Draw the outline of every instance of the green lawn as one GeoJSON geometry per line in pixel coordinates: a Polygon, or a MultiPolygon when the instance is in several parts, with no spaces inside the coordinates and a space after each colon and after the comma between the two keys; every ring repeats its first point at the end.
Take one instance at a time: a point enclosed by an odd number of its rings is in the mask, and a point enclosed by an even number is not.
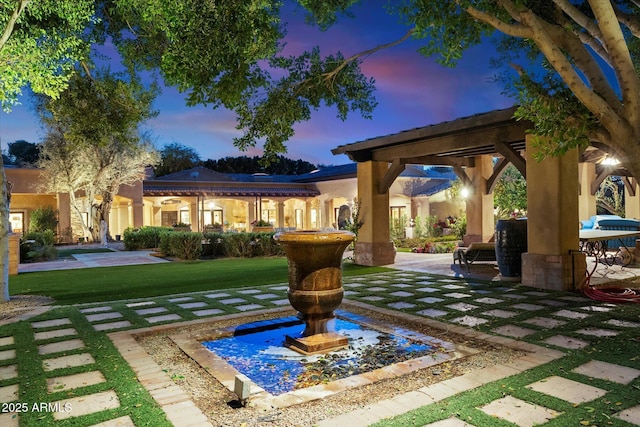
{"type": "MultiPolygon", "coordinates": [[[[12,295],[21,294],[45,295],[54,298],[61,305],[150,297],[173,294],[283,283],[288,281],[287,260],[283,257],[243,259],[239,258],[210,260],[193,262],[178,262],[147,265],[139,265],[24,273],[10,278],[9,288],[12,295]]],[[[342,274],[349,276],[383,272],[390,270],[379,267],[364,267],[345,262],[342,274]]]]}

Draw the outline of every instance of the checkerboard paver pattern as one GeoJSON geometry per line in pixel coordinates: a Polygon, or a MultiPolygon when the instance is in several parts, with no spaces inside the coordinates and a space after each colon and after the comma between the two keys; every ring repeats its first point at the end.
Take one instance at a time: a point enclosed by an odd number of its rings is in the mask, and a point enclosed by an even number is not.
{"type": "MultiPolygon", "coordinates": [[[[636,317],[617,317],[616,306],[596,302],[578,295],[534,290],[518,286],[448,278],[413,272],[393,272],[364,277],[345,278],[344,285],[348,299],[447,323],[473,329],[490,336],[522,340],[568,354],[595,347],[604,340],[614,339],[640,327],[636,317]]],[[[36,319],[30,323],[35,347],[47,378],[46,391],[57,403],[73,403],[74,414],[59,413],[52,415],[55,421],[120,407],[121,396],[113,390],[83,392],[107,383],[107,378],[96,363],[96,349],[88,347],[75,325],[79,321],[87,322],[96,332],[104,333],[286,306],[288,302],[286,284],[261,287],[177,295],[130,301],[109,302],[78,307],[79,319],[63,318],[36,319]],[[79,396],[65,397],[64,390],[72,390],[79,396]]],[[[606,353],[594,352],[592,357],[570,367],[564,372],[543,376],[522,386],[530,394],[506,391],[505,396],[482,405],[475,410],[522,426],[543,424],[548,421],[563,416],[563,411],[546,407],[538,401],[528,401],[531,392],[552,397],[576,406],[600,399],[608,399],[607,383],[620,384],[637,389],[640,385],[640,370],[631,362],[626,366],[608,361],[606,353]]],[[[22,385],[18,377],[20,357],[15,340],[0,329],[0,401],[11,401],[19,398],[22,385]]],[[[436,404],[439,399],[450,398],[463,389],[443,387],[429,391],[430,395],[413,392],[392,399],[380,407],[380,413],[370,412],[360,421],[350,420],[348,424],[355,426],[389,416],[388,404],[399,414],[418,406],[436,404]]],[[[622,402],[618,410],[611,414],[612,418],[622,420],[632,425],[640,425],[640,405],[622,402]]],[[[428,424],[436,427],[474,425],[453,417],[428,424]]],[[[185,407],[164,405],[165,410],[176,425],[180,425],[181,414],[185,407]]],[[[123,415],[98,425],[134,425],[130,417],[123,415]]],[[[19,417],[9,417],[2,413],[0,420],[2,426],[17,425],[19,417]]],[[[349,413],[321,422],[320,426],[334,425],[349,413]]],[[[482,372],[488,382],[494,369],[488,369],[482,372]]],[[[513,369],[504,375],[518,373],[513,369]]]]}

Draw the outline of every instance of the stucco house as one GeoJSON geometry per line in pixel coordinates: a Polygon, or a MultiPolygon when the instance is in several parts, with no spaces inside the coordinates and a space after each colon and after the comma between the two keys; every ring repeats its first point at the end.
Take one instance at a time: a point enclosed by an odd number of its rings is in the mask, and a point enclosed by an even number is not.
{"type": "MultiPolygon", "coordinates": [[[[357,199],[357,164],[351,163],[345,165],[325,167],[303,175],[224,174],[203,167],[199,167],[156,178],[150,171],[145,178],[132,185],[121,186],[113,204],[109,219],[109,230],[112,237],[120,236],[127,227],[154,226],[169,226],[179,223],[190,224],[192,230],[201,231],[218,224],[231,231],[250,231],[252,222],[260,219],[270,222],[277,228],[314,229],[335,228],[339,209],[343,205],[352,206],[357,199]]],[[[449,168],[427,168],[409,165],[395,181],[389,191],[390,219],[434,215],[441,219],[464,213],[464,203],[452,198],[449,190],[456,176],[449,168]]],[[[68,195],[41,192],[41,171],[37,169],[6,167],[7,178],[13,185],[10,209],[10,219],[13,231],[19,234],[29,229],[30,213],[35,209],[51,205],[59,214],[58,235],[61,241],[76,242],[82,235],[78,215],[71,209],[68,195]]]]}

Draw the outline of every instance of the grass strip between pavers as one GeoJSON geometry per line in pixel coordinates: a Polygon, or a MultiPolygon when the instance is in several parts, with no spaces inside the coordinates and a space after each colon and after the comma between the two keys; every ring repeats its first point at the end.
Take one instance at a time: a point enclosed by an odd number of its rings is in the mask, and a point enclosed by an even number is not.
{"type": "MultiPolygon", "coordinates": [[[[585,376],[571,371],[582,364],[595,360],[636,368],[640,365],[640,340],[636,329],[609,323],[612,319],[637,324],[640,319],[640,305],[613,305],[589,300],[573,293],[544,291],[510,284],[463,279],[420,273],[388,271],[367,276],[345,274],[345,290],[349,292],[349,299],[387,308],[395,302],[403,302],[407,308],[396,310],[416,315],[426,308],[438,308],[448,312],[436,320],[453,323],[462,316],[475,316],[488,321],[473,328],[491,334],[495,328],[515,324],[535,331],[520,340],[539,345],[554,347],[544,342],[550,336],[559,334],[590,342],[589,346],[581,350],[560,348],[566,355],[562,358],[511,377],[490,383],[394,418],[381,421],[378,426],[420,426],[453,416],[476,426],[514,426],[509,422],[487,415],[478,408],[507,395],[563,413],[544,425],[557,427],[571,425],[629,427],[627,423],[611,415],[640,403],[640,376],[627,385],[585,376]],[[554,375],[606,390],[606,395],[588,402],[574,405],[561,399],[528,389],[528,385],[554,375]],[[550,329],[524,322],[533,317],[560,320],[566,322],[550,329]],[[590,328],[604,328],[617,332],[616,336],[586,336],[577,331],[590,328]],[[581,319],[568,319],[557,314],[561,309],[589,315],[581,319]],[[509,318],[491,316],[486,313],[497,309],[513,311],[515,315],[509,318]],[[477,308],[462,312],[447,307],[462,302],[472,304],[477,308]],[[541,306],[533,311],[513,307],[523,303],[541,306]],[[436,297],[441,300],[434,304],[419,301],[425,297],[436,297]],[[483,303],[484,298],[503,301],[495,303],[483,303]],[[457,292],[469,294],[469,297],[454,297],[457,292]],[[373,295],[381,297],[378,301],[366,299],[373,295]],[[550,299],[563,305],[549,305],[550,299]],[[403,296],[397,292],[406,292],[412,296],[403,296]],[[522,297],[511,299],[507,295],[522,297]]],[[[29,322],[65,317],[70,318],[80,337],[96,360],[95,368],[103,372],[107,382],[70,392],[84,392],[111,389],[116,391],[121,403],[120,408],[81,418],[80,424],[87,425],[129,414],[137,425],[167,425],[163,412],[137,381],[134,374],[103,332],[96,332],[81,312],[82,307],[64,307],[44,314],[29,322]]],[[[60,397],[68,392],[53,393],[47,397],[46,378],[54,374],[42,371],[42,356],[38,356],[32,329],[27,321],[0,327],[0,337],[14,335],[16,343],[1,350],[15,347],[18,353],[19,378],[0,381],[0,387],[20,381],[20,400],[38,401],[60,397]]],[[[167,307],[170,313],[179,313],[186,321],[197,317],[193,313],[170,302],[171,297],[154,297],[154,288],[148,286],[139,289],[153,305],[167,307]]],[[[148,325],[146,320],[124,301],[107,304],[132,322],[132,328],[148,325]]],[[[244,297],[250,302],[262,302],[268,309],[269,301],[257,300],[237,289],[218,287],[200,290],[229,293],[229,297],[244,297]]],[[[224,308],[224,314],[237,311],[231,306],[226,306],[202,293],[191,293],[192,301],[206,301],[210,307],[224,308]]],[[[20,421],[22,425],[49,424],[53,419],[45,414],[30,414],[20,421]]],[[[286,290],[274,290],[266,284],[255,288],[285,297],[286,290]]],[[[82,372],[87,367],[56,371],[55,375],[82,372]]],[[[57,337],[37,344],[63,340],[57,337]]],[[[16,362],[0,360],[0,366],[16,362]]]]}
{"type": "MultiPolygon", "coordinates": [[[[135,374],[105,334],[95,331],[80,312],[72,306],[53,310],[28,322],[19,322],[1,328],[0,336],[13,335],[18,356],[19,403],[26,403],[29,410],[19,413],[20,426],[64,426],[92,425],[128,415],[136,425],[171,426],[164,413],[148,392],[137,380],[135,374]],[[101,392],[112,390],[117,394],[120,404],[118,408],[110,409],[82,416],[55,421],[52,412],[31,411],[34,404],[55,402],[59,400],[101,392]],[[47,392],[47,378],[99,370],[107,381],[85,387],[66,390],[47,392]],[[70,336],[36,342],[30,322],[61,318],[69,318],[77,332],[77,336],[70,336]],[[90,352],[96,363],[72,368],[59,369],[47,372],[43,368],[43,361],[58,356],[90,352]],[[75,338],[80,339],[86,344],[80,349],[44,355],[38,355],[38,345],[75,338]]],[[[2,386],[16,383],[15,378],[0,382],[2,386]]],[[[38,329],[37,332],[48,329],[38,329]]]]}

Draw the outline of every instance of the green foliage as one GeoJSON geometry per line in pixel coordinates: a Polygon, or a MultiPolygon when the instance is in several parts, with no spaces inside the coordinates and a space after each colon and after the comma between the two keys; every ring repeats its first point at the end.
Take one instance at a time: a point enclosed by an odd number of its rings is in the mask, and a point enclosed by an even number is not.
{"type": "Polygon", "coordinates": [[[2,0],[0,4],[0,33],[7,35],[7,39],[0,38],[0,105],[7,112],[16,104],[23,88],[29,86],[33,92],[53,97],[57,97],[60,92],[66,88],[69,77],[73,74],[76,62],[87,57],[88,45],[85,30],[93,21],[95,1],[89,0],[48,0],[25,2],[2,0]]]}
{"type": "Polygon", "coordinates": [[[124,246],[125,250],[133,251],[133,250],[157,248],[160,247],[161,235],[165,233],[173,232],[173,228],[169,227],[164,227],[144,226],[139,228],[132,228],[130,227],[125,230],[123,234],[124,246]]]}
{"type": "Polygon", "coordinates": [[[263,157],[256,156],[250,157],[246,156],[226,157],[216,160],[209,159],[202,163],[207,168],[223,173],[259,173],[289,175],[298,175],[310,172],[318,168],[314,165],[301,159],[296,160],[288,159],[280,154],[266,164],[263,157]]]}
{"type": "Polygon", "coordinates": [[[163,233],[160,236],[160,242],[159,249],[164,255],[176,257],[183,260],[193,261],[198,259],[202,253],[202,245],[203,237],[202,233],[194,232],[175,232],[163,233]]]}
{"type": "Polygon", "coordinates": [[[29,232],[22,237],[20,244],[20,256],[21,262],[37,262],[57,259],[58,255],[58,250],[54,247],[55,239],[55,235],[53,230],[48,230],[41,232],[29,232]]]}
{"type": "Polygon", "coordinates": [[[498,180],[494,189],[494,204],[497,210],[497,214],[498,218],[508,218],[512,216],[514,212],[518,212],[522,215],[526,215],[527,207],[527,190],[526,181],[518,170],[512,165],[507,166],[498,180]]]}
{"type": "Polygon", "coordinates": [[[455,222],[452,224],[450,226],[454,233],[457,238],[461,240],[466,235],[467,223],[467,219],[466,214],[464,214],[457,218],[456,218],[455,222]]]}
{"type": "Polygon", "coordinates": [[[29,167],[33,166],[37,163],[39,156],[39,145],[22,140],[18,140],[12,143],[8,143],[8,154],[12,164],[29,167]]]}
{"type": "Polygon", "coordinates": [[[154,172],[157,177],[193,168],[200,164],[200,157],[196,150],[175,142],[170,144],[166,144],[160,152],[161,159],[159,164],[154,167],[154,172]]]}
{"type": "Polygon", "coordinates": [[[40,233],[48,230],[55,234],[58,223],[58,212],[50,206],[41,208],[37,208],[30,213],[29,232],[32,233],[40,233]]]}
{"type": "Polygon", "coordinates": [[[274,233],[229,233],[217,234],[213,233],[212,235],[205,234],[205,238],[210,242],[210,252],[212,256],[225,257],[236,257],[249,258],[265,256],[283,256],[284,252],[280,246],[273,238],[274,233]]]}

